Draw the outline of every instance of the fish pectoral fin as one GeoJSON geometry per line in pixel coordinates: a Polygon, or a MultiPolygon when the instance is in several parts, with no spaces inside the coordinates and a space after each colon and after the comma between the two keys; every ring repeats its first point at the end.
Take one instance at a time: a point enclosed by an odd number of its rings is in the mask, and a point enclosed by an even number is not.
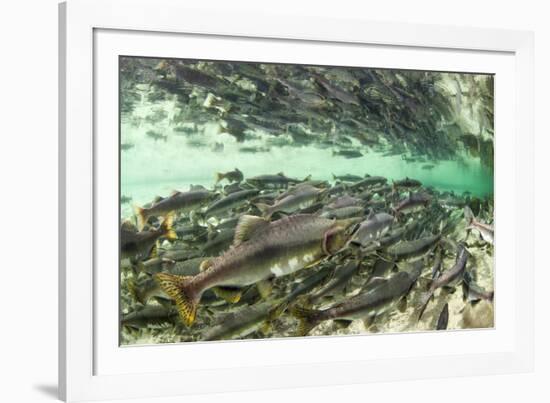
{"type": "Polygon", "coordinates": [[[149,256],[150,259],[158,257],[159,242],[157,241],[153,246],[150,251],[149,256]]]}
{"type": "Polygon", "coordinates": [[[402,313],[406,311],[407,307],[407,296],[402,296],[404,297],[400,298],[397,304],[398,311],[402,313]]]}
{"type": "Polygon", "coordinates": [[[419,304],[419,308],[418,321],[420,321],[430,301],[433,297],[433,291],[428,291],[422,296],[419,304]]]}
{"type": "Polygon", "coordinates": [[[202,213],[195,211],[191,211],[189,214],[189,220],[194,224],[198,223],[203,217],[202,213]]]}
{"type": "Polygon", "coordinates": [[[213,288],[212,289],[216,296],[224,300],[229,303],[237,303],[241,299],[242,293],[242,289],[238,288],[218,286],[213,288]]]}
{"type": "Polygon", "coordinates": [[[265,203],[249,203],[251,204],[255,207],[261,212],[265,219],[269,219],[274,212],[272,209],[273,206],[265,203]]]}
{"type": "Polygon", "coordinates": [[[153,297],[154,300],[160,305],[167,309],[174,307],[171,301],[171,300],[165,298],[157,297],[153,297]]]}
{"type": "Polygon", "coordinates": [[[207,240],[210,241],[211,241],[216,238],[219,234],[219,232],[218,232],[213,228],[211,232],[210,230],[207,234],[207,240]]]}
{"type": "Polygon", "coordinates": [[[324,319],[320,316],[322,316],[322,311],[312,309],[308,309],[297,305],[294,305],[291,309],[291,313],[299,322],[298,329],[296,335],[299,336],[305,336],[324,319]]]}
{"type": "Polygon", "coordinates": [[[271,294],[273,288],[273,284],[272,280],[262,280],[256,284],[256,286],[260,295],[263,299],[267,299],[271,294]]]}
{"type": "Polygon", "coordinates": [[[269,224],[269,221],[263,218],[255,216],[248,215],[244,215],[240,218],[235,230],[235,234],[233,244],[233,246],[237,246],[243,242],[251,238],[251,237],[255,232],[269,224]]]}
{"type": "MultiPolygon", "coordinates": [[[[341,290],[344,296],[345,295],[349,294],[353,291],[354,287],[350,284],[348,283],[341,288],[341,290]]],[[[325,297],[333,298],[336,294],[336,289],[335,292],[325,295],[325,297]]]]}
{"type": "Polygon", "coordinates": [[[139,292],[139,288],[137,284],[136,285],[135,277],[130,277],[128,280],[127,284],[127,288],[130,295],[132,296],[133,300],[138,302],[142,304],[144,304],[141,294],[139,292]]]}
{"type": "Polygon", "coordinates": [[[321,262],[322,258],[320,258],[312,262],[305,266],[304,267],[305,269],[313,267],[317,265],[321,262]]]}
{"type": "Polygon", "coordinates": [[[456,287],[448,285],[446,285],[442,287],[442,291],[443,290],[448,294],[452,294],[456,291],[456,287]]]}
{"type": "Polygon", "coordinates": [[[433,281],[434,280],[423,277],[418,277],[417,282],[417,283],[421,289],[426,290],[428,290],[430,287],[433,281]]]}
{"type": "Polygon", "coordinates": [[[371,313],[364,319],[363,320],[364,325],[367,329],[373,325],[376,319],[376,315],[375,313],[371,313]]]}
{"type": "Polygon", "coordinates": [[[466,302],[473,304],[478,302],[481,301],[481,298],[475,295],[469,293],[465,299],[466,302]]]}
{"type": "Polygon", "coordinates": [[[342,329],[345,328],[349,327],[352,322],[351,320],[341,319],[337,319],[333,320],[333,322],[337,327],[342,329]]]}
{"type": "Polygon", "coordinates": [[[283,211],[276,211],[275,214],[276,214],[280,217],[278,218],[285,218],[289,216],[289,214],[283,211]]]}
{"type": "Polygon", "coordinates": [[[470,289],[468,284],[464,281],[462,283],[462,297],[463,301],[466,301],[470,299],[470,289]]]}
{"type": "Polygon", "coordinates": [[[268,321],[272,322],[282,315],[287,309],[289,305],[287,301],[283,301],[283,302],[277,305],[272,309],[269,312],[268,317],[268,321]]]}
{"type": "Polygon", "coordinates": [[[265,320],[261,325],[259,329],[260,332],[265,335],[269,333],[272,329],[272,322],[269,320],[265,320]]]}
{"type": "Polygon", "coordinates": [[[391,256],[381,253],[377,252],[374,252],[373,255],[379,259],[389,263],[392,262],[394,262],[394,259],[391,258],[391,256]]]}

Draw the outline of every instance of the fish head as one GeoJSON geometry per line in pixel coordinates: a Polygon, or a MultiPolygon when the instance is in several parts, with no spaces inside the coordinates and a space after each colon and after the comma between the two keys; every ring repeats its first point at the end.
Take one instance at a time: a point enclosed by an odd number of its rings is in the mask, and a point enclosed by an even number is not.
{"type": "Polygon", "coordinates": [[[389,225],[392,224],[395,218],[393,215],[386,213],[378,213],[377,216],[379,220],[380,221],[384,223],[389,225]]]}
{"type": "Polygon", "coordinates": [[[247,178],[246,180],[246,184],[247,183],[253,187],[257,187],[261,185],[261,181],[259,179],[253,178],[247,178]]]}
{"type": "Polygon", "coordinates": [[[206,196],[206,202],[211,202],[215,201],[219,199],[222,197],[220,193],[215,191],[211,192],[207,191],[208,193],[206,196]]]}
{"type": "Polygon", "coordinates": [[[362,218],[358,217],[354,218],[340,220],[336,220],[329,230],[325,232],[324,243],[324,249],[327,254],[333,254],[343,249],[359,227],[359,224],[362,220],[362,218]]]}
{"type": "Polygon", "coordinates": [[[426,260],[425,256],[420,258],[413,261],[410,261],[400,266],[398,265],[399,272],[407,275],[412,281],[416,281],[420,276],[423,270],[426,265],[426,260]]]}

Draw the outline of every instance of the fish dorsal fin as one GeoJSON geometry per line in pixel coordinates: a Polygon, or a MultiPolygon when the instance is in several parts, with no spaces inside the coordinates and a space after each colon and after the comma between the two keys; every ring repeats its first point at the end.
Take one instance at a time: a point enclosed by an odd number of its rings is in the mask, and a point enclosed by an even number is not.
{"type": "Polygon", "coordinates": [[[283,172],[276,173],[278,174],[276,175],[280,176],[284,177],[285,176],[283,172]]]}
{"type": "Polygon", "coordinates": [[[249,239],[252,234],[261,228],[268,225],[270,223],[263,218],[255,216],[248,215],[244,215],[240,218],[235,230],[235,234],[234,239],[233,246],[237,246],[243,242],[249,239]]]}
{"type": "Polygon", "coordinates": [[[170,196],[174,196],[180,193],[181,192],[177,190],[173,190],[170,194],[170,196]]]}
{"type": "Polygon", "coordinates": [[[471,209],[467,204],[464,208],[464,217],[468,223],[471,223],[474,219],[475,217],[472,210],[471,209]]]}
{"type": "Polygon", "coordinates": [[[406,311],[408,303],[407,299],[407,295],[405,295],[399,299],[397,303],[397,307],[399,311],[399,312],[403,313],[406,311]]]}
{"type": "Polygon", "coordinates": [[[204,186],[200,185],[195,185],[191,184],[189,188],[190,191],[203,190],[205,190],[204,186]]]}
{"type": "Polygon", "coordinates": [[[125,220],[121,225],[121,229],[122,231],[133,232],[138,232],[138,230],[136,226],[130,221],[129,220],[125,220]]]}
{"type": "Polygon", "coordinates": [[[158,195],[153,199],[153,203],[157,203],[163,200],[164,198],[158,195]]]}

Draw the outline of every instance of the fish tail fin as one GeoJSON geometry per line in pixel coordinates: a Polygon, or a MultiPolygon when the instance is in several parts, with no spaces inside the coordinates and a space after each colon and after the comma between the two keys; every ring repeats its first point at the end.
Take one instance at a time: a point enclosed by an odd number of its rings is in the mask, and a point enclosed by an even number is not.
{"type": "MultiPolygon", "coordinates": [[[[149,256],[150,259],[159,257],[158,256],[158,250],[160,246],[158,240],[157,241],[153,246],[150,251],[149,256]]],[[[143,263],[142,262],[141,260],[138,264],[138,270],[139,268],[139,263],[143,263]]]]}
{"type": "Polygon", "coordinates": [[[420,305],[420,311],[418,317],[419,322],[433,294],[433,292],[429,291],[423,295],[419,305],[420,305]]]}
{"type": "Polygon", "coordinates": [[[278,304],[270,311],[268,316],[269,320],[269,321],[273,321],[280,317],[285,311],[288,307],[288,301],[284,301],[279,304],[278,304]]]}
{"type": "Polygon", "coordinates": [[[467,226],[469,226],[475,221],[475,217],[473,213],[473,212],[469,206],[465,206],[464,209],[464,217],[467,223],[467,226]]]}
{"type": "Polygon", "coordinates": [[[164,236],[169,240],[175,240],[177,239],[177,235],[173,228],[174,215],[171,213],[167,215],[162,223],[160,228],[164,236]]]}
{"type": "Polygon", "coordinates": [[[215,175],[215,181],[216,185],[218,183],[225,178],[225,175],[223,173],[217,172],[215,175]]]}
{"type": "Polygon", "coordinates": [[[208,236],[209,238],[212,234],[216,233],[216,226],[211,223],[212,222],[206,221],[205,221],[207,228],[208,236]]]}
{"type": "Polygon", "coordinates": [[[390,207],[391,212],[394,217],[398,220],[401,218],[401,212],[397,209],[397,205],[396,207],[390,207]]]}
{"type": "Polygon", "coordinates": [[[192,325],[195,319],[198,304],[200,300],[200,293],[195,292],[192,283],[193,276],[181,276],[168,273],[158,273],[153,276],[161,288],[170,298],[174,300],[181,320],[188,326],[192,325]]]}
{"type": "Polygon", "coordinates": [[[448,235],[453,229],[454,228],[452,224],[449,220],[443,219],[442,219],[439,224],[438,234],[441,238],[444,236],[448,235]]]}
{"type": "Polygon", "coordinates": [[[258,208],[264,217],[265,218],[270,218],[273,213],[273,212],[271,209],[272,206],[269,205],[264,203],[257,203],[253,205],[257,208],[258,208]]]}
{"type": "Polygon", "coordinates": [[[298,330],[297,334],[300,336],[305,336],[316,326],[322,321],[321,316],[321,311],[317,310],[309,309],[295,305],[292,307],[291,312],[292,315],[299,320],[298,330]]]}
{"type": "Polygon", "coordinates": [[[332,174],[333,180],[336,180],[337,179],[335,174],[333,172],[332,174]]]}
{"type": "Polygon", "coordinates": [[[134,215],[135,214],[137,218],[137,222],[138,230],[142,231],[146,224],[148,218],[146,213],[146,209],[136,205],[134,205],[133,207],[134,211],[134,215]]]}
{"type": "Polygon", "coordinates": [[[197,210],[194,210],[189,213],[189,220],[194,224],[201,223],[205,223],[208,221],[206,221],[208,217],[206,212],[202,212],[197,210]]]}
{"type": "Polygon", "coordinates": [[[129,279],[127,285],[128,291],[132,297],[134,301],[136,301],[144,305],[143,296],[140,292],[136,283],[134,279],[129,279]]]}
{"type": "Polygon", "coordinates": [[[140,259],[139,263],[138,261],[136,266],[138,273],[141,272],[145,272],[146,267],[144,263],[140,259]]]}

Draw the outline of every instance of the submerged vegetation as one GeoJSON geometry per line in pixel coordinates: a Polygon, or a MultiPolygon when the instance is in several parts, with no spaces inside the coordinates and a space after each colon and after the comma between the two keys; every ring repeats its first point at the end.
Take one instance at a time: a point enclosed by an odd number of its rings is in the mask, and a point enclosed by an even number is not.
{"type": "Polygon", "coordinates": [[[493,274],[493,76],[482,75],[394,70],[120,57],[121,117],[121,344],[134,344],[289,336],[351,334],[492,326],[493,274]]]}

